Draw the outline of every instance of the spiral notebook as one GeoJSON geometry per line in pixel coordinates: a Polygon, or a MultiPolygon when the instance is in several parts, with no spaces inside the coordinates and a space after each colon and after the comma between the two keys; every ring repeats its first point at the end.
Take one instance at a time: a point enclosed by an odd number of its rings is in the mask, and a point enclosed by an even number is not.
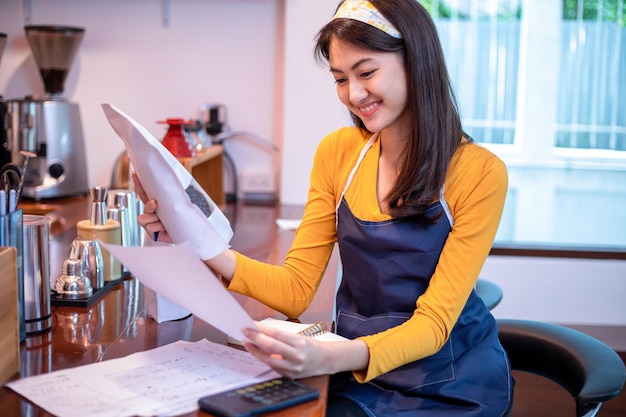
{"type": "MultiPolygon", "coordinates": [[[[291,332],[296,333],[315,338],[316,340],[325,341],[344,341],[350,340],[329,330],[324,322],[318,322],[313,324],[301,323],[278,319],[271,318],[267,318],[259,322],[261,323],[273,326],[280,329],[291,332]]],[[[229,337],[228,342],[231,345],[238,346],[242,346],[241,341],[229,337]]]]}

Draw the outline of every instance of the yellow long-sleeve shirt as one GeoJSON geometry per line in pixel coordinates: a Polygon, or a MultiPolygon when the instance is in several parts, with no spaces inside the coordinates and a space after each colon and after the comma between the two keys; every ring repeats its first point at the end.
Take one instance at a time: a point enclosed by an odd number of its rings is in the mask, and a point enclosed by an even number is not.
{"type": "MultiPolygon", "coordinates": [[[[411,318],[401,325],[377,334],[361,338],[368,346],[370,357],[368,368],[354,374],[359,381],[368,381],[392,369],[436,353],[447,340],[469,296],[491,247],[501,216],[508,184],[507,172],[503,162],[489,151],[473,143],[464,143],[456,152],[450,165],[444,186],[444,196],[451,212],[454,223],[426,292],[416,300],[416,308],[411,318]]],[[[346,127],[331,133],[318,146],[310,179],[310,188],[303,218],[283,266],[270,265],[236,254],[236,268],[228,289],[250,296],[290,317],[298,317],[309,305],[319,285],[336,240],[335,210],[349,175],[370,135],[354,127],[346,127]]],[[[376,179],[381,143],[378,139],[366,154],[344,196],[355,216],[366,221],[386,221],[391,217],[380,212],[376,196],[376,179]]]]}

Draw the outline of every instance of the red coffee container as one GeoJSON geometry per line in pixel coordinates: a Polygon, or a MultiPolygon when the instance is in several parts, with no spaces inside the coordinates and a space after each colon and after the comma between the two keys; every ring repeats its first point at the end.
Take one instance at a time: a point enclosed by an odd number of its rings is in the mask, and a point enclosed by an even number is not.
{"type": "Polygon", "coordinates": [[[185,134],[184,135],[183,127],[186,122],[181,118],[168,118],[164,121],[158,121],[157,123],[170,125],[161,143],[176,157],[192,157],[196,155],[191,144],[185,134]]]}

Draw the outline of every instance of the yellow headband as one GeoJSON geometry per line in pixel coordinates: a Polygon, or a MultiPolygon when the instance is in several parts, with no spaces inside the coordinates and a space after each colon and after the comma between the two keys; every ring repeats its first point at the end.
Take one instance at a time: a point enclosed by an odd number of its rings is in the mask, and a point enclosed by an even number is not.
{"type": "Polygon", "coordinates": [[[360,21],[375,27],[385,32],[395,38],[401,39],[403,37],[400,33],[375,7],[369,0],[345,0],[337,11],[333,19],[340,18],[346,18],[360,21]]]}

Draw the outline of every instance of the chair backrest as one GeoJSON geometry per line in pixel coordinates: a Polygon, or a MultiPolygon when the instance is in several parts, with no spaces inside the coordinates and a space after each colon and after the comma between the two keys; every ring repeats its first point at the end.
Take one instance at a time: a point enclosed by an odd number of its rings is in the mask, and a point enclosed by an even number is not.
{"type": "Polygon", "coordinates": [[[502,345],[508,355],[512,369],[529,372],[550,379],[567,390],[576,402],[577,416],[590,416],[595,415],[603,402],[615,397],[622,392],[626,376],[626,368],[623,361],[615,351],[600,340],[576,330],[555,324],[526,320],[498,319],[499,337],[502,345]]]}
{"type": "Polygon", "coordinates": [[[483,301],[489,310],[491,310],[499,304],[503,297],[503,292],[499,285],[491,281],[482,278],[478,278],[475,288],[477,294],[483,301]]]}

